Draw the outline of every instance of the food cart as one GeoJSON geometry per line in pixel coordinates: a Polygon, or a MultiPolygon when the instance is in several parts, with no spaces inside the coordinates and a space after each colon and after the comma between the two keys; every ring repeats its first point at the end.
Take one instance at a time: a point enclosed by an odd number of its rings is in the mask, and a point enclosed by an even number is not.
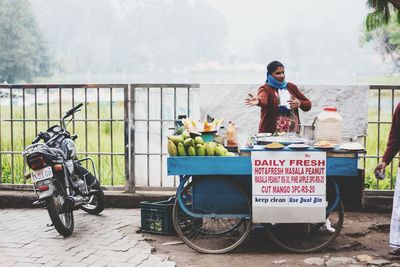
{"type": "MultiPolygon", "coordinates": [[[[269,238],[280,247],[292,252],[305,253],[318,251],[330,245],[339,234],[343,224],[344,212],[338,185],[332,176],[350,177],[357,177],[358,151],[349,151],[336,148],[326,149],[317,149],[312,147],[307,149],[291,149],[287,147],[277,150],[266,150],[264,145],[241,149],[240,156],[231,157],[185,156],[187,157],[171,156],[167,159],[167,174],[180,176],[180,183],[177,190],[173,213],[174,228],[183,241],[192,248],[202,253],[224,253],[232,250],[239,246],[248,236],[252,229],[254,224],[265,226],[266,232],[269,238]],[[253,220],[254,210],[259,213],[254,207],[254,190],[252,195],[254,168],[252,160],[252,154],[267,152],[266,156],[272,159],[285,153],[292,155],[302,154],[309,157],[317,153],[325,155],[326,163],[324,187],[323,220],[312,219],[292,222],[269,219],[261,219],[253,220]],[[323,231],[328,221],[331,231],[323,231]]],[[[263,216],[268,218],[268,212],[264,212],[263,216]]],[[[279,208],[274,210],[279,212],[279,208]]]]}

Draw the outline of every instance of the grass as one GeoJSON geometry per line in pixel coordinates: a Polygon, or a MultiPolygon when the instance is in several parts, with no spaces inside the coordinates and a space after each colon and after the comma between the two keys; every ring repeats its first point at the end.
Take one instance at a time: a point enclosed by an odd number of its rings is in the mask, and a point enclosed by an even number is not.
{"type": "MultiPolygon", "coordinates": [[[[67,127],[70,132],[78,135],[78,139],[75,141],[77,152],[87,151],[90,157],[94,159],[98,175],[103,185],[125,185],[125,161],[124,156],[96,155],[89,154],[99,152],[106,153],[110,153],[112,148],[113,153],[124,153],[124,121],[114,122],[104,121],[78,122],[71,122],[67,127]],[[84,127],[87,126],[87,135],[84,127]]],[[[0,146],[0,151],[14,151],[19,152],[13,155],[9,154],[2,154],[1,159],[2,183],[7,183],[22,184],[26,182],[23,178],[24,169],[23,158],[21,153],[26,146],[30,144],[33,139],[36,135],[36,131],[45,131],[48,127],[48,122],[24,122],[10,122],[11,114],[10,106],[0,106],[0,115],[2,120],[0,126],[1,135],[0,146]],[[14,169],[14,175],[11,174],[14,169]]],[[[24,118],[28,120],[38,118],[43,119],[47,119],[47,105],[37,105],[37,115],[35,116],[35,111],[30,109],[25,111],[25,117],[22,107],[13,107],[12,115],[14,120],[24,118]]],[[[110,107],[109,103],[105,105],[101,104],[98,113],[96,104],[90,103],[87,108],[87,119],[110,119],[110,107]]],[[[113,119],[123,120],[123,103],[113,103],[113,119]]],[[[61,117],[57,103],[49,105],[49,119],[53,119],[57,120],[61,117]]],[[[76,120],[85,118],[85,109],[75,115],[76,120]]],[[[65,104],[61,112],[62,115],[67,109],[71,108],[72,104],[65,104]]],[[[58,122],[49,122],[50,126],[58,122]]],[[[86,155],[77,155],[80,159],[86,155]]]]}

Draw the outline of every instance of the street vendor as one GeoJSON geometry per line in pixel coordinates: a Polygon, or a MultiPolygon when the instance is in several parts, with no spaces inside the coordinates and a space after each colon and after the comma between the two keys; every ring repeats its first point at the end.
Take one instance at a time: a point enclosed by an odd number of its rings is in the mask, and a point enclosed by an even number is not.
{"type": "Polygon", "coordinates": [[[296,85],[285,80],[285,70],[283,64],[278,61],[272,61],[267,66],[266,83],[259,88],[256,97],[249,93],[249,98],[245,98],[245,104],[249,106],[259,106],[261,109],[259,128],[259,133],[292,132],[298,132],[300,122],[298,108],[302,109],[304,111],[309,111],[311,108],[311,101],[304,96],[302,92],[298,89],[296,85]]]}
{"type": "MultiPolygon", "coordinates": [[[[298,89],[296,85],[285,80],[285,72],[284,65],[278,61],[272,61],[267,66],[266,83],[259,88],[258,91],[257,96],[254,96],[250,93],[248,93],[249,97],[245,99],[245,104],[249,106],[259,106],[261,109],[259,128],[259,133],[268,133],[299,132],[299,126],[300,122],[298,108],[308,112],[311,108],[311,101],[298,89]]],[[[324,224],[322,224],[318,230],[325,233],[334,233],[336,229],[331,226],[332,225],[328,217],[324,224]]]]}
{"type": "MultiPolygon", "coordinates": [[[[391,125],[391,129],[389,135],[387,143],[387,147],[384,154],[381,162],[376,166],[375,170],[375,174],[377,179],[384,179],[386,166],[390,164],[393,159],[400,150],[400,102],[396,108],[394,112],[391,125]]],[[[398,169],[396,178],[396,182],[394,191],[392,211],[390,229],[389,241],[389,245],[392,249],[389,251],[389,255],[400,256],[400,169],[398,169]]]]}

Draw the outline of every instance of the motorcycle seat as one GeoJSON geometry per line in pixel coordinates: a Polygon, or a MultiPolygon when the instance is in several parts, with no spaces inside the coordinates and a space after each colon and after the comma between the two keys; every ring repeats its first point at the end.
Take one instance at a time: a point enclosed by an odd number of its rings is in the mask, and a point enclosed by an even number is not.
{"type": "Polygon", "coordinates": [[[63,159],[67,159],[67,158],[65,154],[61,149],[53,148],[49,148],[52,153],[61,155],[63,159]]]}

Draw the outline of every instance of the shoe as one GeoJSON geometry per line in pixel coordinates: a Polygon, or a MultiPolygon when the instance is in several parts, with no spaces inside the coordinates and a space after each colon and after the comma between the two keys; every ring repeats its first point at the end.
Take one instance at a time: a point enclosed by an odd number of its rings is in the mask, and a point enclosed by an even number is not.
{"type": "Polygon", "coordinates": [[[396,256],[400,256],[400,248],[394,248],[396,249],[391,249],[388,253],[389,255],[396,256]]]}
{"type": "Polygon", "coordinates": [[[326,234],[330,234],[335,233],[336,229],[331,226],[331,222],[330,222],[329,218],[328,218],[323,225],[318,228],[318,232],[326,234]]]}

